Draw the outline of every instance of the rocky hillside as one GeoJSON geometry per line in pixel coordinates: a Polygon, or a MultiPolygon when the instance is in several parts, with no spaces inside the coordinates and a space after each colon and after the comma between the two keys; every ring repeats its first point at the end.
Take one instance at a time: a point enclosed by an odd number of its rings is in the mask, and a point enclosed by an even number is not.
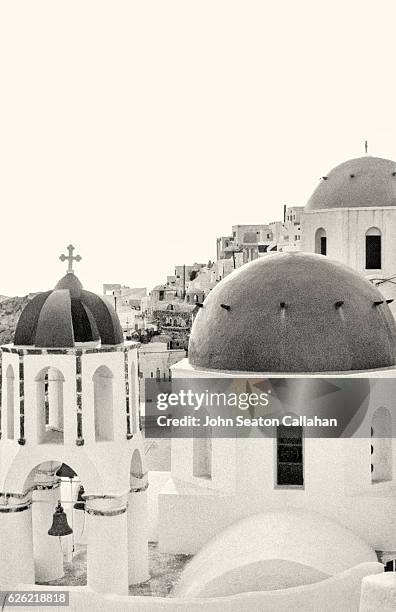
{"type": "Polygon", "coordinates": [[[0,297],[0,344],[5,344],[13,341],[15,329],[21,312],[33,295],[20,297],[0,297]]]}

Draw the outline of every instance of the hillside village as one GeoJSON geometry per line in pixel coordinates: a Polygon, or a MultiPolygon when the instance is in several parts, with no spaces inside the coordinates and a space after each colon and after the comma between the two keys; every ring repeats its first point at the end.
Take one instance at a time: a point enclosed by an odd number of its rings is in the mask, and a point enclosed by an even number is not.
{"type": "MultiPolygon", "coordinates": [[[[301,216],[304,208],[296,206],[289,207],[283,206],[283,220],[264,224],[236,225],[232,227],[231,234],[216,238],[216,260],[208,262],[176,265],[173,274],[168,275],[162,284],[158,284],[148,292],[146,288],[134,288],[116,283],[103,285],[103,295],[115,309],[120,319],[125,338],[139,341],[142,345],[139,352],[139,368],[141,380],[146,377],[169,378],[171,366],[187,355],[189,336],[194,316],[209,293],[218,283],[235,269],[270,252],[299,251],[301,244],[301,216]]],[[[0,345],[12,342],[19,317],[24,307],[35,294],[24,296],[0,297],[0,345]]]]}

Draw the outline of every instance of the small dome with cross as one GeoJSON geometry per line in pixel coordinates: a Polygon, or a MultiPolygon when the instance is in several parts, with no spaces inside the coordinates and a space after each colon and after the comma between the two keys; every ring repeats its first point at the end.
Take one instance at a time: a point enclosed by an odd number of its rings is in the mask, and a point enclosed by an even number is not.
{"type": "Polygon", "coordinates": [[[68,348],[80,343],[100,343],[104,345],[117,345],[123,343],[123,334],[118,317],[113,307],[101,297],[84,289],[72,268],[72,262],[82,260],[79,255],[73,256],[74,246],[68,245],[69,256],[61,255],[61,261],[68,261],[68,269],[66,275],[60,279],[53,290],[48,291],[37,294],[28,304],[22,312],[16,328],[14,344],[20,346],[33,346],[43,348],[68,348]]]}
{"type": "Polygon", "coordinates": [[[327,209],[381,207],[396,207],[396,161],[370,156],[366,156],[344,162],[332,169],[321,181],[313,193],[305,207],[307,211],[327,209]]]}

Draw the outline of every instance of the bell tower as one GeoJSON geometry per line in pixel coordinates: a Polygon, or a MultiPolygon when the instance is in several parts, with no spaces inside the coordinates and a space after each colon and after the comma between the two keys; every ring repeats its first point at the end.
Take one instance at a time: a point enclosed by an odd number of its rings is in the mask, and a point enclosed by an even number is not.
{"type": "Polygon", "coordinates": [[[68,271],[53,290],[35,295],[20,316],[13,344],[0,347],[2,355],[2,398],[0,454],[0,544],[2,552],[0,563],[0,584],[5,588],[11,588],[19,583],[49,582],[63,577],[63,552],[57,535],[68,535],[51,528],[55,511],[56,525],[63,524],[58,502],[64,507],[69,525],[77,526],[82,508],[85,514],[87,549],[87,585],[98,592],[128,594],[128,585],[148,579],[147,520],[147,472],[145,467],[142,435],[139,425],[137,343],[124,341],[118,317],[112,306],[100,297],[84,289],[72,268],[72,263],[81,259],[69,245],[69,256],[61,256],[61,261],[68,260],[68,271]],[[62,485],[62,467],[69,468],[70,488],[62,485]]]}

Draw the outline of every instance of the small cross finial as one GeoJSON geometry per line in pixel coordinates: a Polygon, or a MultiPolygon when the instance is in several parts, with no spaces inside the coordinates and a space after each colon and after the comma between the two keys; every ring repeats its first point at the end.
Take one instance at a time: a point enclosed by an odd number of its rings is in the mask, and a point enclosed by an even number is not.
{"type": "Polygon", "coordinates": [[[83,258],[79,255],[73,256],[73,252],[76,248],[74,246],[70,244],[67,248],[68,252],[68,255],[61,254],[59,258],[62,262],[67,261],[68,261],[68,266],[67,273],[69,273],[74,274],[73,267],[72,268],[73,261],[79,262],[83,258]]]}
{"type": "Polygon", "coordinates": [[[368,151],[368,142],[369,141],[365,140],[365,152],[367,155],[368,151]]]}

